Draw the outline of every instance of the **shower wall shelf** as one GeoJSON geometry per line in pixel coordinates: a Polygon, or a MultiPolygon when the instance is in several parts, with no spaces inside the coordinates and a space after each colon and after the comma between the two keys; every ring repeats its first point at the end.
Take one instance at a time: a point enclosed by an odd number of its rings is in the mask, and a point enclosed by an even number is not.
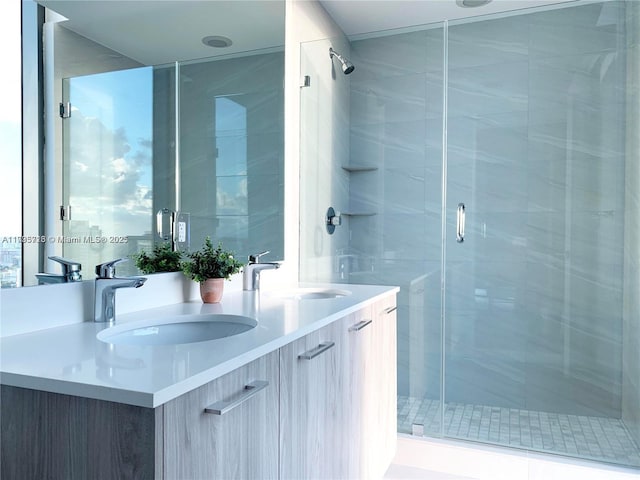
{"type": "Polygon", "coordinates": [[[348,216],[374,216],[378,214],[375,212],[341,212],[341,215],[348,216]]]}
{"type": "Polygon", "coordinates": [[[373,166],[351,166],[343,165],[342,168],[346,171],[350,173],[358,172],[362,172],[377,171],[379,167],[373,166]]]}
{"type": "MultiPolygon", "coordinates": [[[[379,170],[379,168],[372,164],[361,164],[359,165],[342,165],[342,169],[343,169],[349,173],[372,172],[379,170]]],[[[365,211],[354,211],[350,212],[348,211],[346,212],[342,212],[342,215],[346,216],[357,217],[368,217],[377,215],[377,212],[365,211]]]]}

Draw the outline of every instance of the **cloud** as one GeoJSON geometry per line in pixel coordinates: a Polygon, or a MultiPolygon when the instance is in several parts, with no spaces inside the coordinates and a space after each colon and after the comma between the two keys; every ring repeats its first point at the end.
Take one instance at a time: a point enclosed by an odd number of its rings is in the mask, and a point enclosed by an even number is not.
{"type": "Polygon", "coordinates": [[[81,172],[85,172],[87,171],[89,167],[85,164],[79,161],[74,161],[75,165],[81,172]]]}
{"type": "Polygon", "coordinates": [[[148,139],[138,138],[138,145],[143,148],[148,148],[146,149],[152,150],[153,146],[153,144],[152,140],[148,139]]]}
{"type": "Polygon", "coordinates": [[[70,203],[72,207],[72,218],[76,220],[87,221],[92,225],[98,225],[105,234],[132,235],[139,235],[149,231],[152,214],[152,185],[148,184],[152,176],[152,153],[147,146],[153,143],[149,140],[137,140],[136,148],[132,148],[125,129],[110,130],[98,119],[84,116],[79,110],[70,119],[69,131],[70,141],[70,167],[66,173],[70,187],[70,203]]]}
{"type": "Polygon", "coordinates": [[[216,213],[219,215],[248,215],[248,202],[247,179],[245,176],[237,176],[235,177],[222,177],[217,179],[216,204],[216,213]]]}

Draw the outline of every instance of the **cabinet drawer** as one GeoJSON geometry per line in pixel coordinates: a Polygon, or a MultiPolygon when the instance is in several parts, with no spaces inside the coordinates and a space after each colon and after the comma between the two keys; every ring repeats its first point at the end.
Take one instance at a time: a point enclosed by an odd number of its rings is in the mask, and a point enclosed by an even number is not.
{"type": "Polygon", "coordinates": [[[278,372],[278,353],[274,352],[232,372],[170,402],[164,406],[164,470],[166,479],[202,478],[211,479],[274,479],[278,477],[278,407],[279,395],[278,372]]]}

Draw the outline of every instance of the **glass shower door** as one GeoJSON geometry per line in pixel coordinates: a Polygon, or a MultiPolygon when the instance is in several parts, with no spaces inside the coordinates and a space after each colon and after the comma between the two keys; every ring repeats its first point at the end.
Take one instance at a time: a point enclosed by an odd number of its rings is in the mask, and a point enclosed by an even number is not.
{"type": "Polygon", "coordinates": [[[444,436],[633,465],[640,464],[637,447],[623,422],[623,283],[625,240],[625,169],[638,158],[627,157],[628,95],[636,86],[627,83],[628,54],[625,47],[625,2],[609,2],[451,25],[448,31],[448,79],[445,277],[444,436]]]}
{"type": "Polygon", "coordinates": [[[450,26],[448,33],[447,138],[446,166],[447,170],[445,258],[445,284],[444,435],[509,444],[509,430],[495,431],[495,424],[510,424],[509,409],[525,409],[527,326],[527,306],[521,297],[525,292],[521,285],[529,270],[527,250],[528,194],[528,80],[527,38],[522,36],[523,17],[511,17],[504,19],[450,26]]]}
{"type": "MultiPolygon", "coordinates": [[[[66,208],[65,218],[62,223],[63,229],[62,255],[82,264],[86,277],[91,277],[93,266],[106,261],[126,257],[130,254],[150,247],[152,241],[153,143],[153,67],[146,67],[64,79],[63,96],[67,110],[63,119],[63,204],[66,208]]],[[[123,273],[137,273],[131,261],[118,269],[123,273]]]]}

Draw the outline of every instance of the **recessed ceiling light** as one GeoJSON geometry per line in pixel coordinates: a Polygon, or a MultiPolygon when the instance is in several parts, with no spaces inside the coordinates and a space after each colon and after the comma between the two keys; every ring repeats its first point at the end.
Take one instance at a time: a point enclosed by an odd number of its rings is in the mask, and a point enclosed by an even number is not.
{"type": "Polygon", "coordinates": [[[228,47],[232,45],[232,40],[227,37],[221,36],[207,36],[202,39],[202,43],[210,47],[219,48],[224,48],[228,47]]]}
{"type": "Polygon", "coordinates": [[[456,4],[461,7],[466,8],[471,8],[480,7],[485,5],[491,2],[491,0],[456,0],[456,4]]]}

